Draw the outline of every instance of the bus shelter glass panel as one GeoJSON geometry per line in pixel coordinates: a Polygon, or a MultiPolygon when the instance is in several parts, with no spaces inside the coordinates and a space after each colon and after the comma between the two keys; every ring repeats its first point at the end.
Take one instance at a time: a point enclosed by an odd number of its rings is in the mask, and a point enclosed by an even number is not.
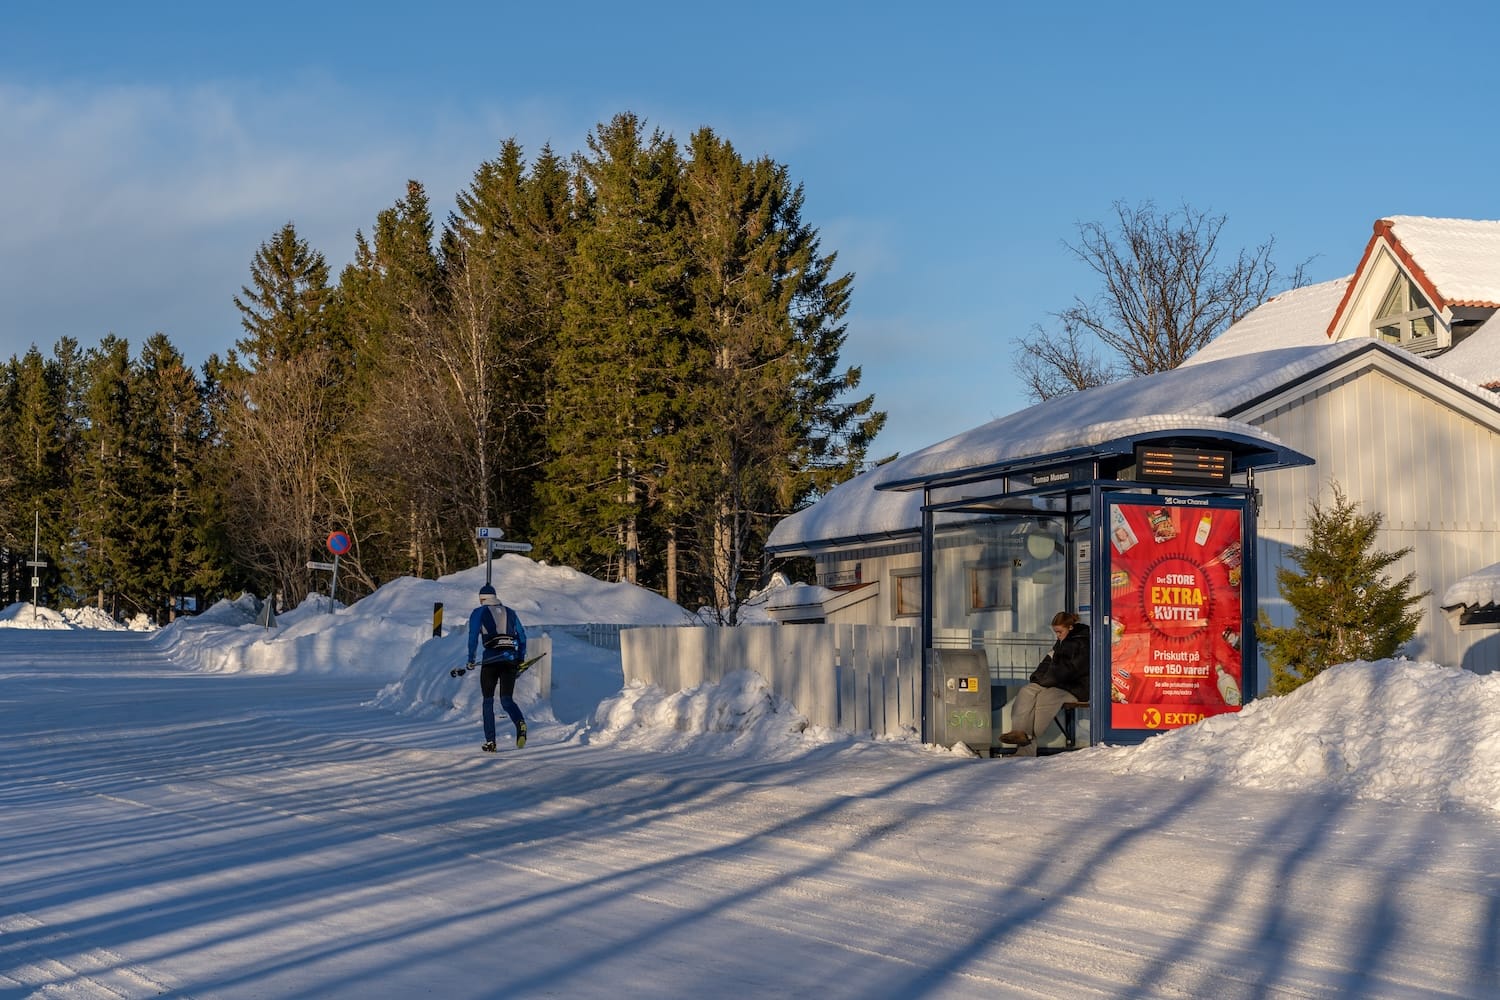
{"type": "Polygon", "coordinates": [[[1239,711],[1247,673],[1243,639],[1249,627],[1250,608],[1245,599],[1244,558],[1249,528],[1243,500],[1111,495],[1106,497],[1107,543],[1104,554],[1108,583],[1108,660],[1111,703],[1107,723],[1111,734],[1151,732],[1183,727],[1212,715],[1239,711]]]}
{"type": "Polygon", "coordinates": [[[982,650],[989,668],[993,733],[1003,732],[1009,723],[1005,708],[1055,641],[1049,625],[1055,612],[1067,608],[1067,551],[1063,517],[1040,512],[1036,515],[941,513],[935,516],[932,561],[932,641],[934,648],[982,650]]]}

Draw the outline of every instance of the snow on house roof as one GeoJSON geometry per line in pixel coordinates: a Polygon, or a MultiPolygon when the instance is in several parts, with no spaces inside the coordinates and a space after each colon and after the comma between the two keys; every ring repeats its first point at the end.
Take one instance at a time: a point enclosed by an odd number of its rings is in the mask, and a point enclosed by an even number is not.
{"type": "Polygon", "coordinates": [[[803,606],[821,606],[825,601],[837,596],[838,592],[826,587],[802,583],[794,583],[776,589],[769,594],[766,604],[767,609],[793,608],[803,606]]]}
{"type": "Polygon", "coordinates": [[[1392,237],[1424,273],[1443,299],[1450,305],[1468,305],[1500,307],[1500,221],[1421,217],[1417,216],[1391,216],[1386,219],[1392,237]]]}
{"type": "Polygon", "coordinates": [[[1485,387],[1491,389],[1500,389],[1500,311],[1497,311],[1464,340],[1447,352],[1430,359],[1433,364],[1485,387]]]}
{"type": "Polygon", "coordinates": [[[1443,608],[1454,608],[1462,606],[1474,608],[1500,604],[1500,564],[1493,564],[1461,579],[1452,585],[1444,592],[1441,604],[1443,608]]]}
{"type": "Polygon", "coordinates": [[[1325,282],[1286,291],[1262,303],[1185,361],[1183,366],[1194,365],[1249,353],[1287,347],[1318,346],[1328,343],[1327,329],[1331,318],[1352,279],[1352,275],[1325,282]]]}
{"type": "MultiPolygon", "coordinates": [[[[1398,216],[1385,220],[1419,267],[1423,268],[1451,304],[1477,304],[1500,301],[1500,222],[1398,216]]],[[[1263,350],[1328,343],[1328,328],[1355,275],[1286,291],[1257,307],[1184,362],[1183,368],[1263,350]]],[[[1500,312],[1496,313],[1449,351],[1430,359],[1435,366],[1473,383],[1492,389],[1500,385],[1500,312]]]]}
{"type": "Polygon", "coordinates": [[[1336,308],[1328,328],[1329,335],[1336,335],[1367,272],[1379,256],[1376,249],[1384,245],[1397,260],[1436,310],[1443,311],[1459,305],[1500,309],[1500,221],[1400,216],[1378,219],[1354,274],[1355,279],[1336,308]]]}

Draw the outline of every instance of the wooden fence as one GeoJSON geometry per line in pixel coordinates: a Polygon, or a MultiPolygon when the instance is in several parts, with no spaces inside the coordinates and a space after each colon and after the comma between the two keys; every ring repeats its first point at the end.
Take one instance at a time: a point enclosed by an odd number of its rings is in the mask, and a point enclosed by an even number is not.
{"type": "Polygon", "coordinates": [[[637,680],[674,692],[717,682],[736,670],[751,669],[764,677],[775,694],[793,703],[812,725],[875,735],[903,736],[920,730],[921,660],[917,629],[861,625],[809,624],[725,627],[717,626],[650,626],[625,629],[619,637],[625,683],[637,680]]]}

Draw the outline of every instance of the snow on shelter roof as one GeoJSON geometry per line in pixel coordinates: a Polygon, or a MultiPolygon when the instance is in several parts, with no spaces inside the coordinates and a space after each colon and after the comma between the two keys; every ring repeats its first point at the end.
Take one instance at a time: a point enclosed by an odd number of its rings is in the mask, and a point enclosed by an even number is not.
{"type": "Polygon", "coordinates": [[[1363,351],[1378,351],[1430,371],[1433,366],[1408,353],[1367,338],[1336,343],[1247,353],[1097,387],[1051,399],[964,432],[866,472],[838,486],[813,505],[782,520],[771,533],[767,547],[774,552],[861,542],[918,531],[921,523],[922,491],[893,492],[882,486],[1055,453],[1129,435],[1191,427],[1215,428],[1280,444],[1275,438],[1249,425],[1223,418],[1297,381],[1363,351]]]}

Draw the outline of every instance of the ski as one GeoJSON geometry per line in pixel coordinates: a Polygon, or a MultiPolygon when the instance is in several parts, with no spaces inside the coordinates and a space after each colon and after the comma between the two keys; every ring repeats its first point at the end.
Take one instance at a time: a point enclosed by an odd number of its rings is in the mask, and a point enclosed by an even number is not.
{"type": "MultiPolygon", "coordinates": [[[[547,655],[546,653],[542,653],[523,662],[516,671],[518,676],[547,655]]],[[[468,673],[470,668],[466,666],[461,668],[455,668],[450,670],[450,676],[455,678],[463,676],[468,673]]]]}

